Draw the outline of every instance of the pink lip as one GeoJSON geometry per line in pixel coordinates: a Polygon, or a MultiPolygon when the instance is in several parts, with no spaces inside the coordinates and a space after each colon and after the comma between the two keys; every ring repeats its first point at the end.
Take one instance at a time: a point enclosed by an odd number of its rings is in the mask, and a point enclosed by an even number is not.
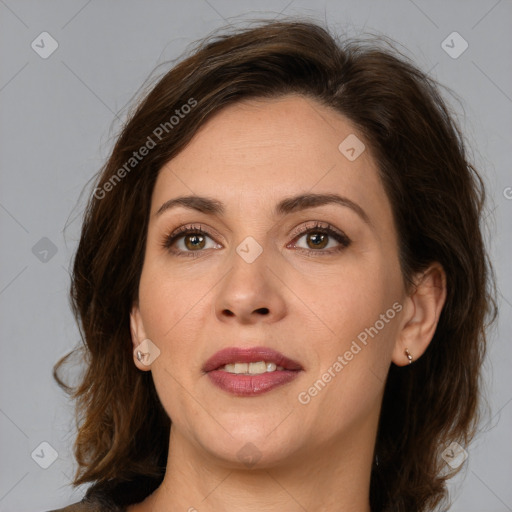
{"type": "Polygon", "coordinates": [[[286,357],[282,354],[268,347],[263,347],[241,348],[231,347],[222,350],[216,353],[206,361],[202,369],[205,372],[216,370],[224,365],[239,362],[246,363],[262,361],[275,363],[277,366],[281,366],[287,370],[302,370],[302,366],[297,362],[286,357]]]}
{"type": "Polygon", "coordinates": [[[277,387],[285,384],[295,379],[303,368],[300,364],[286,357],[282,354],[267,347],[256,347],[245,349],[232,347],[220,351],[215,354],[202,366],[212,383],[223,390],[238,396],[255,396],[269,391],[277,387]],[[277,366],[281,366],[285,369],[256,375],[247,375],[235,374],[218,369],[226,364],[238,362],[244,362],[249,363],[258,361],[273,362],[277,366]]]}

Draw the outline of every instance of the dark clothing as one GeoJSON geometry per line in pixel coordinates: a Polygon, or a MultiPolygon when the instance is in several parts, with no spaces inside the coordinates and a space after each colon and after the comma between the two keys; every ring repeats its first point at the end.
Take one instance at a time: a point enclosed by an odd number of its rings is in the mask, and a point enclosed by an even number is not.
{"type": "Polygon", "coordinates": [[[109,506],[96,502],[86,501],[82,500],[81,502],[78,502],[61,509],[50,511],[48,512],[114,512],[112,511],[121,512],[125,512],[126,508],[112,508],[109,506]]]}
{"type": "Polygon", "coordinates": [[[73,504],[61,509],[49,511],[47,512],[126,512],[126,507],[120,507],[114,504],[103,503],[96,501],[91,501],[84,498],[82,501],[73,504]]]}

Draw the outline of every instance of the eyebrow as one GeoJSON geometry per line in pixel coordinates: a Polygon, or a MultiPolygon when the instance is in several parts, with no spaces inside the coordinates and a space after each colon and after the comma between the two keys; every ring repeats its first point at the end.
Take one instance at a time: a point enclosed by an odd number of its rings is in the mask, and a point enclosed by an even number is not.
{"type": "MultiPolygon", "coordinates": [[[[372,224],[369,217],[366,213],[358,204],[347,198],[334,193],[320,194],[307,193],[283,199],[275,206],[274,215],[281,216],[306,209],[322,206],[330,204],[335,204],[352,209],[365,223],[372,227],[372,224]]],[[[206,214],[222,216],[225,212],[225,208],[222,202],[208,197],[193,195],[188,195],[171,199],[162,204],[154,216],[158,216],[171,209],[180,206],[189,209],[195,210],[206,214]]]]}

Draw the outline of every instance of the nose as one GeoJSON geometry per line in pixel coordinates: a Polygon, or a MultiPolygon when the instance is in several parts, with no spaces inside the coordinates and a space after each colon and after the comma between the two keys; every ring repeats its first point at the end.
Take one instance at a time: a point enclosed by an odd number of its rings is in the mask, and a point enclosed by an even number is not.
{"type": "Polygon", "coordinates": [[[286,304],[284,294],[285,288],[281,280],[277,277],[280,273],[273,257],[269,252],[264,251],[253,261],[246,260],[235,251],[233,251],[230,268],[218,287],[215,299],[215,312],[218,319],[223,322],[231,322],[243,324],[250,324],[259,322],[272,323],[278,321],[286,315],[286,304]]]}

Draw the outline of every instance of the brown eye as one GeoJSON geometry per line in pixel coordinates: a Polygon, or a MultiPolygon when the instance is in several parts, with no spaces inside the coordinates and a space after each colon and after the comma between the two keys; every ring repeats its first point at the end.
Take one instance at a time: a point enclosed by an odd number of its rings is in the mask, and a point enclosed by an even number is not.
{"type": "Polygon", "coordinates": [[[329,236],[323,233],[313,232],[309,232],[306,236],[308,246],[314,249],[323,249],[327,245],[329,240],[329,236]]]}
{"type": "Polygon", "coordinates": [[[205,238],[202,234],[190,234],[186,235],[182,238],[184,238],[185,245],[188,249],[193,250],[200,249],[204,248],[205,244],[205,238]]]}
{"type": "Polygon", "coordinates": [[[184,226],[165,236],[162,242],[162,246],[169,251],[178,255],[193,256],[198,255],[208,249],[213,248],[217,249],[222,247],[221,245],[216,243],[210,235],[200,227],[188,226],[184,226]]]}
{"type": "Polygon", "coordinates": [[[326,254],[331,254],[342,250],[346,248],[351,244],[351,240],[342,232],[334,228],[330,225],[323,225],[317,223],[307,229],[299,232],[299,236],[294,239],[294,245],[297,249],[311,253],[326,254]],[[300,239],[305,239],[305,246],[299,244],[300,239]]]}

